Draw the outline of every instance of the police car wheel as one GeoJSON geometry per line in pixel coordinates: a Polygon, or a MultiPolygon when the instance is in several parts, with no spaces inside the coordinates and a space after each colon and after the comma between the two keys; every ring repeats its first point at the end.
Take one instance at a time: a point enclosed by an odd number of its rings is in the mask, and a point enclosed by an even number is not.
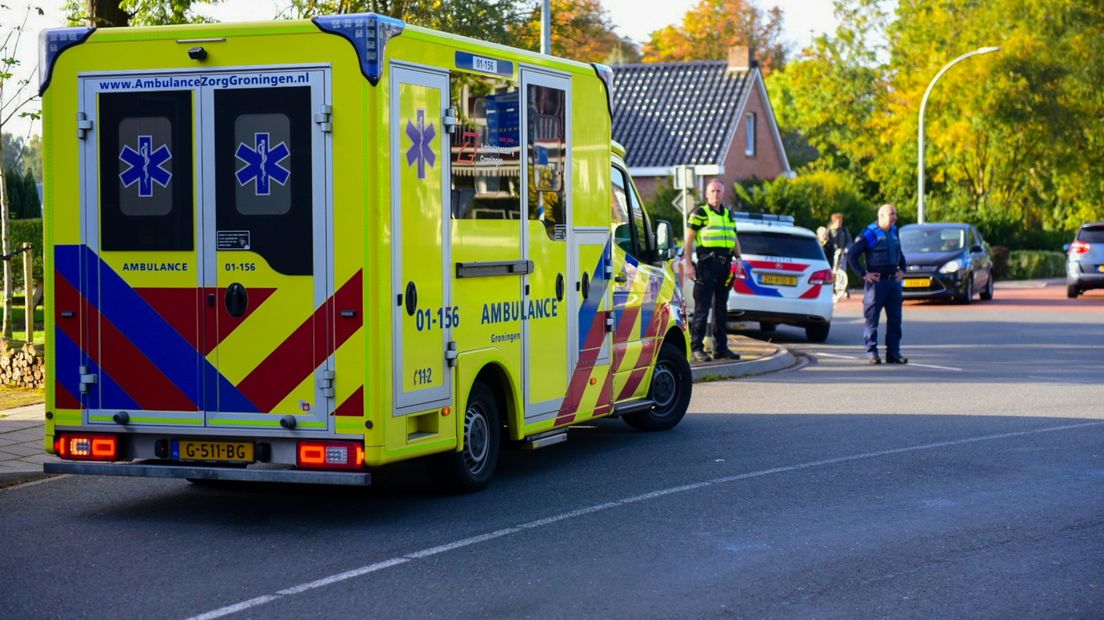
{"type": "Polygon", "coordinates": [[[816,343],[821,343],[826,341],[830,331],[831,324],[830,323],[807,325],[805,329],[807,340],[816,343]]]}
{"type": "Polygon", "coordinates": [[[498,407],[492,391],[488,386],[481,382],[473,386],[464,415],[463,428],[463,448],[458,452],[451,452],[439,455],[433,466],[434,478],[444,490],[457,493],[476,491],[486,486],[492,478],[497,466],[501,444],[501,436],[498,407]]]}
{"type": "Polygon", "coordinates": [[[650,410],[624,415],[624,420],[635,429],[643,431],[654,431],[667,430],[677,425],[684,416],[689,405],[693,382],[692,371],[684,353],[671,344],[663,344],[653,374],[648,396],[655,404],[650,410]]]}

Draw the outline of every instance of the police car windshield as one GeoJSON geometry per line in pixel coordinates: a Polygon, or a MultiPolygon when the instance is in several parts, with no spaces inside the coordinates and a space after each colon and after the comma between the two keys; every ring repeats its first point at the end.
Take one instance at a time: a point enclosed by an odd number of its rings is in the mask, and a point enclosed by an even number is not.
{"type": "Polygon", "coordinates": [[[753,232],[738,232],[738,238],[743,254],[797,258],[826,260],[822,248],[814,238],[797,236],[781,233],[753,232]]]}
{"type": "Polygon", "coordinates": [[[902,230],[900,234],[900,238],[903,251],[910,254],[951,252],[962,250],[965,244],[965,230],[956,228],[933,228],[927,229],[910,227],[902,230]]]}

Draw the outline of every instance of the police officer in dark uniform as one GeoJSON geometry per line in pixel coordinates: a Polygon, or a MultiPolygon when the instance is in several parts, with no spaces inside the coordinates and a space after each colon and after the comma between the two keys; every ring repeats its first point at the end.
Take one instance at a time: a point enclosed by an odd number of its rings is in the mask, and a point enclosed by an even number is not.
{"type": "Polygon", "coordinates": [[[736,360],[741,357],[727,348],[727,302],[730,289],[732,259],[740,257],[740,247],[737,239],[735,219],[731,211],[722,204],[725,189],[722,181],[714,180],[708,184],[706,192],[707,204],[697,208],[688,218],[683,258],[686,276],[694,280],[693,296],[695,304],[692,327],[692,356],[695,361],[708,361],[712,359],[705,353],[703,344],[710,307],[713,314],[714,359],[727,359],[736,360]],[[691,262],[697,241],[697,267],[691,262]]]}
{"type": "Polygon", "coordinates": [[[870,364],[882,364],[877,348],[877,332],[881,311],[885,310],[887,322],[886,329],[886,362],[892,364],[906,364],[908,360],[901,356],[900,349],[902,313],[902,286],[906,265],[896,226],[897,212],[893,204],[884,204],[879,208],[876,222],[869,225],[856,239],[848,251],[848,263],[853,271],[861,275],[864,281],[864,307],[865,327],[863,336],[870,364]],[[865,269],[859,262],[859,256],[865,256],[865,269]]]}

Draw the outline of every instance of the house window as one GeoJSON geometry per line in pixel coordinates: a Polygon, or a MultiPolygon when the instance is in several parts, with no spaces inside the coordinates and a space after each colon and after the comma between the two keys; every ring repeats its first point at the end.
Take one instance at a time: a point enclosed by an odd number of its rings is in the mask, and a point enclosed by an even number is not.
{"type": "Polygon", "coordinates": [[[756,154],[756,113],[748,113],[745,119],[745,132],[746,136],[745,155],[750,157],[756,154]]]}

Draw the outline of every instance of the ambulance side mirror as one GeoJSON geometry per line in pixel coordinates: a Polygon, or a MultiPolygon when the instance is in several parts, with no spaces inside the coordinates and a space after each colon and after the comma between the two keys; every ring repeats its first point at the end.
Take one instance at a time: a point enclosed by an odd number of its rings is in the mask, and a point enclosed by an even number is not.
{"type": "Polygon", "coordinates": [[[675,258],[674,235],[673,228],[670,222],[663,220],[659,220],[656,224],[655,236],[656,242],[656,258],[661,261],[667,261],[675,258]]]}

